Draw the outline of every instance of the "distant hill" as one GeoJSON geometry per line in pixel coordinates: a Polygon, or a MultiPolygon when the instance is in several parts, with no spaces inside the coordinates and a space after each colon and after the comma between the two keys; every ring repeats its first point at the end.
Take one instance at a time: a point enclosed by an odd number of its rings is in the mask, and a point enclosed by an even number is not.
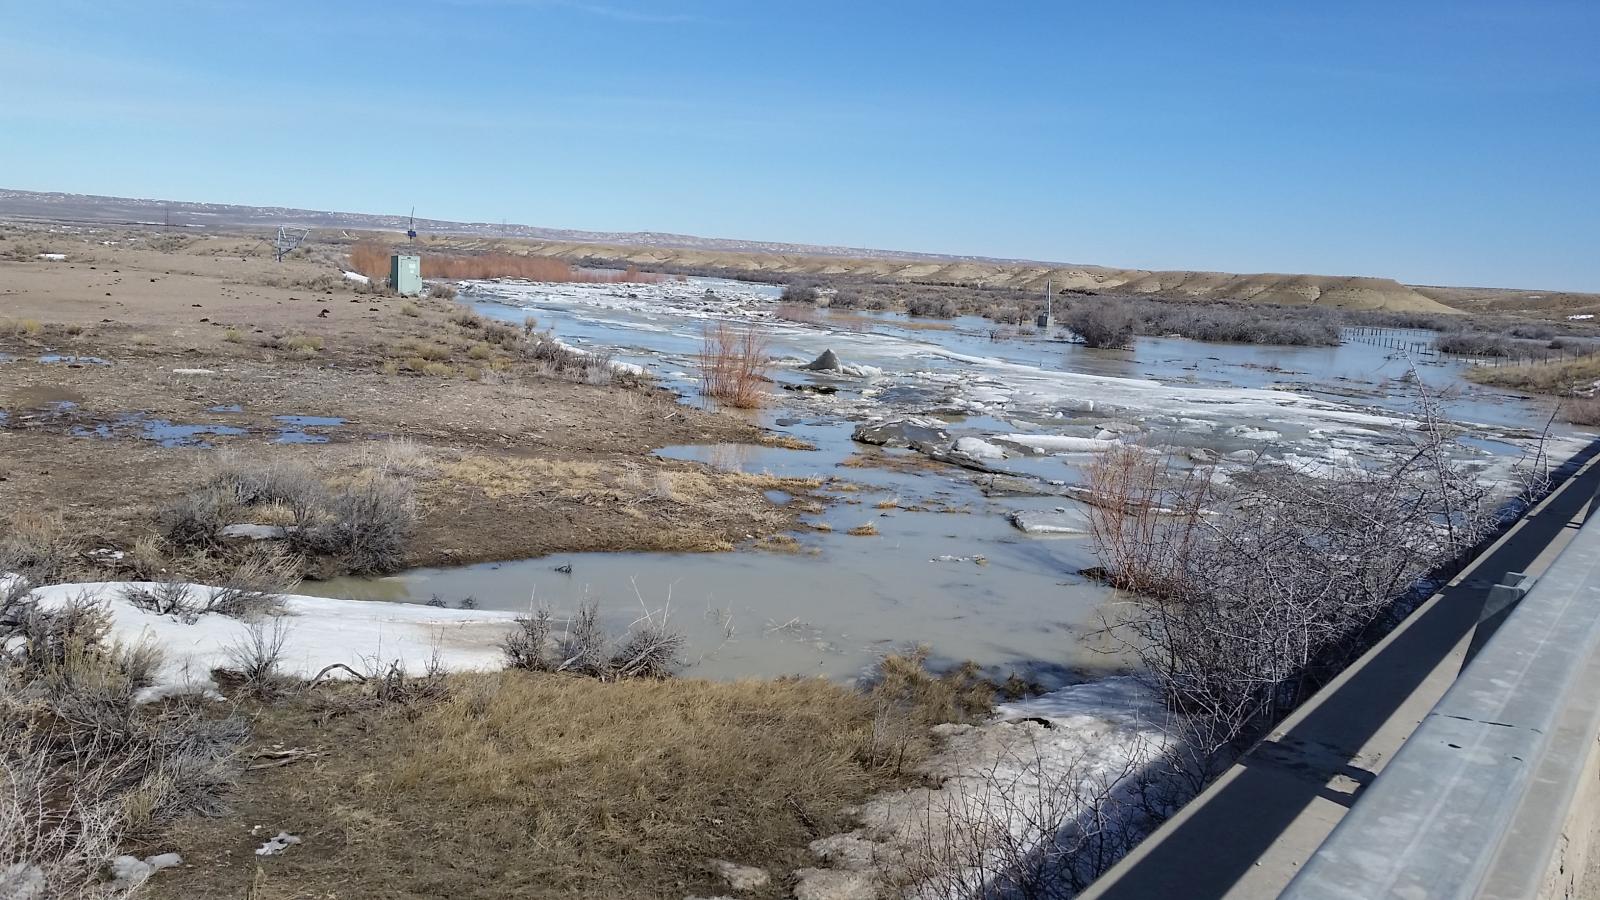
{"type": "MultiPolygon", "coordinates": [[[[837,276],[1043,290],[1047,280],[1059,289],[1250,301],[1267,303],[1446,313],[1466,309],[1538,307],[1546,298],[1540,292],[1493,289],[1414,287],[1386,278],[1293,274],[1238,274],[1184,271],[1156,271],[992,258],[713,238],[654,232],[594,232],[501,223],[467,223],[417,218],[416,228],[428,236],[449,236],[433,243],[463,250],[496,250],[576,259],[602,257],[638,265],[735,269],[789,276],[837,276]]],[[[97,225],[162,226],[209,229],[268,228],[285,225],[350,232],[404,232],[408,216],[140,199],[0,189],[0,218],[97,225]]],[[[1600,305],[1600,295],[1551,294],[1562,307],[1600,305]]]]}

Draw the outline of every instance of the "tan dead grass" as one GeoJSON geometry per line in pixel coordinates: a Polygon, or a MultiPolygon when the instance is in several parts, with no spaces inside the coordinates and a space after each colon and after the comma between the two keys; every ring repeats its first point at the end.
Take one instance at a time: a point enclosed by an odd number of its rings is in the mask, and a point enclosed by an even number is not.
{"type": "Polygon", "coordinates": [[[1523,366],[1475,366],[1468,371],[1467,378],[1478,383],[1535,393],[1563,394],[1590,389],[1600,377],[1600,356],[1592,355],[1569,361],[1532,364],[1523,366]]]}
{"type": "Polygon", "coordinates": [[[875,536],[880,533],[874,523],[868,523],[849,529],[847,534],[851,536],[875,536]]]}
{"type": "Polygon", "coordinates": [[[812,451],[817,449],[816,445],[792,435],[777,433],[765,433],[760,439],[759,443],[764,446],[795,450],[812,451]]]}
{"type": "Polygon", "coordinates": [[[151,883],[152,896],[193,899],[251,895],[260,898],[322,896],[338,885],[358,886],[361,897],[669,897],[725,895],[727,887],[705,864],[712,857],[767,868],[775,875],[770,888],[747,896],[781,897],[790,872],[815,863],[808,842],[853,828],[852,809],[872,795],[919,782],[914,770],[933,748],[932,724],[975,720],[989,711],[994,691],[965,668],[945,677],[929,675],[915,655],[886,659],[878,684],[864,691],[821,679],[620,681],[518,672],[451,676],[444,700],[397,709],[328,704],[301,697],[260,711],[257,741],[321,752],[303,764],[255,773],[231,819],[186,821],[166,837],[193,867],[170,871],[151,883]],[[306,843],[266,862],[248,852],[260,842],[237,823],[262,822],[306,836],[306,843]]]}
{"type": "Polygon", "coordinates": [[[444,463],[440,468],[441,476],[447,480],[477,488],[490,498],[496,499],[542,493],[571,494],[589,493],[602,488],[604,468],[597,463],[545,458],[496,457],[474,455],[444,463]]]}

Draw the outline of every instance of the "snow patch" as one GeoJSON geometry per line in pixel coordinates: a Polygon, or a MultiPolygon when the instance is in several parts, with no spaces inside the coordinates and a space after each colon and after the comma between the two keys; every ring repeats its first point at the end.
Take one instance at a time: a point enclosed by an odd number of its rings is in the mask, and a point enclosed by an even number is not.
{"type": "MultiPolygon", "coordinates": [[[[411,672],[421,672],[434,658],[443,670],[493,670],[503,666],[501,641],[518,614],[506,611],[445,609],[412,604],[284,595],[281,604],[286,635],[280,670],[285,675],[309,679],[336,662],[361,670],[364,661],[399,662],[411,672]]],[[[130,589],[155,589],[157,585],[147,582],[101,582],[53,585],[33,590],[33,597],[46,610],[82,596],[103,603],[112,619],[110,638],[130,646],[147,640],[163,650],[163,663],[152,685],[138,692],[137,701],[146,702],[177,694],[216,691],[210,672],[233,665],[229,653],[250,635],[247,621],[217,613],[202,613],[186,618],[160,615],[137,607],[125,597],[130,589]]],[[[195,584],[190,588],[201,604],[219,589],[195,584]]]]}
{"type": "Polygon", "coordinates": [[[954,451],[976,459],[1001,459],[1005,458],[1005,452],[1001,447],[977,437],[967,436],[958,439],[954,445],[954,451]]]}
{"type": "Polygon", "coordinates": [[[361,284],[369,284],[371,280],[368,276],[352,271],[342,271],[344,279],[361,284]]]}

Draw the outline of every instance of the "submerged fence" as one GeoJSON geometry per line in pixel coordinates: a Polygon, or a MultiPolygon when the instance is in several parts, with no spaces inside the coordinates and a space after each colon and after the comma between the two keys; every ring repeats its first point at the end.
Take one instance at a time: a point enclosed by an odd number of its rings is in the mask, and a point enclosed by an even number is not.
{"type": "MultiPolygon", "coordinates": [[[[1587,341],[1581,344],[1550,346],[1528,346],[1539,343],[1534,339],[1511,339],[1523,342],[1522,346],[1506,343],[1501,352],[1464,352],[1441,349],[1438,342],[1446,334],[1426,329],[1415,329],[1354,326],[1341,329],[1341,341],[1349,343],[1363,343],[1405,353],[1415,357],[1447,359],[1483,366],[1522,366],[1580,359],[1600,354],[1600,346],[1587,341]]],[[[1485,340],[1501,340],[1496,335],[1485,340]]]]}

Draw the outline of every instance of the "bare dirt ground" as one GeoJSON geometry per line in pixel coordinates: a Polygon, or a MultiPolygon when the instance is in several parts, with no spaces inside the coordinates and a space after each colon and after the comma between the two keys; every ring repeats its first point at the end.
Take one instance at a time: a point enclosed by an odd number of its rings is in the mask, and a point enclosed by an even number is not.
{"type": "Polygon", "coordinates": [[[790,527],[794,514],[763,497],[764,479],[723,474],[653,457],[650,451],[670,444],[762,440],[762,432],[736,416],[688,408],[657,388],[577,383],[550,376],[508,348],[483,340],[483,326],[456,322],[461,311],[447,299],[411,300],[367,292],[338,275],[339,246],[310,246],[280,265],[258,238],[178,237],[122,230],[64,236],[10,229],[0,245],[0,355],[0,459],[0,506],[57,516],[100,546],[126,547],[150,530],[153,512],[196,484],[196,472],[223,449],[249,459],[300,458],[327,472],[355,465],[365,452],[399,438],[413,443],[439,463],[419,479],[422,525],[406,562],[425,565],[595,550],[715,550],[790,527]],[[62,253],[64,260],[38,259],[40,253],[62,253]],[[317,417],[310,423],[277,416],[317,417]]]}

